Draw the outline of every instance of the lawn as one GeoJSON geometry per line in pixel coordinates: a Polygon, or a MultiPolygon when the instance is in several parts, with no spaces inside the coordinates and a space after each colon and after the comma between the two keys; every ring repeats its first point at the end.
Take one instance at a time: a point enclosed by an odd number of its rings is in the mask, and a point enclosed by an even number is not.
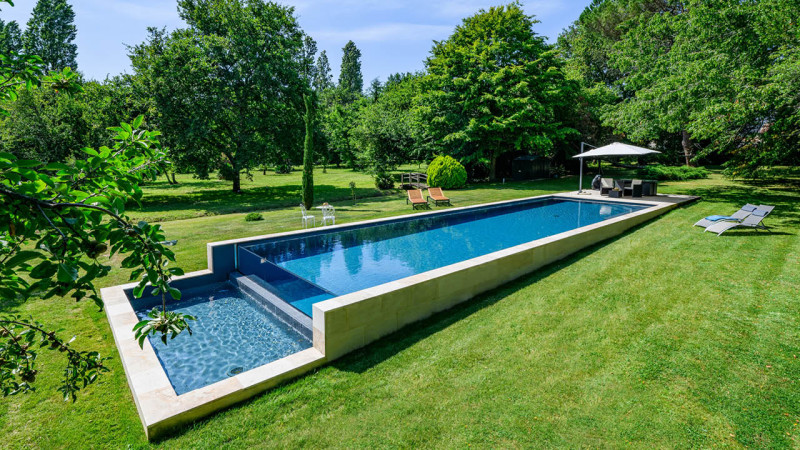
{"type": "MultiPolygon", "coordinates": [[[[659,192],[701,195],[704,200],[675,210],[617,237],[405,329],[295,381],[201,421],[161,441],[147,444],[104,315],[91,305],[59,301],[30,301],[18,310],[34,313],[43,321],[78,334],[80,346],[112,356],[112,372],[81,395],[76,403],[64,403],[53,389],[61,370],[54,355],[42,353],[38,392],[0,400],[0,427],[9,447],[160,447],[171,448],[324,447],[553,447],[709,447],[714,446],[795,447],[800,418],[800,305],[797,294],[800,277],[800,196],[797,179],[751,184],[729,182],[716,174],[709,180],[661,184],[659,192]],[[690,225],[703,215],[732,212],[747,201],[778,206],[768,221],[774,232],[734,231],[718,238],[690,225]]],[[[205,267],[205,242],[299,228],[299,213],[294,207],[264,211],[264,222],[244,222],[244,214],[215,215],[163,223],[171,238],[177,238],[179,263],[189,271],[205,267]]],[[[458,206],[574,189],[576,178],[549,181],[483,185],[450,193],[458,206]]],[[[410,212],[400,193],[357,201],[336,203],[338,223],[410,212]]],[[[124,282],[125,272],[114,271],[105,284],[124,282]]]]}
{"type": "MultiPolygon", "coordinates": [[[[241,193],[233,193],[231,182],[218,179],[213,172],[208,180],[197,179],[193,175],[185,174],[177,175],[178,184],[169,184],[163,177],[143,187],[144,196],[141,207],[133,204],[129,205],[131,216],[135,219],[160,222],[204,216],[247,212],[279,207],[296,206],[300,203],[302,193],[301,184],[302,170],[295,170],[288,174],[277,174],[272,171],[253,171],[250,177],[242,177],[241,193]]],[[[315,199],[318,203],[341,201],[352,197],[350,182],[356,182],[356,198],[375,197],[395,192],[382,192],[375,187],[374,180],[369,174],[344,168],[328,167],[326,174],[321,166],[315,168],[315,199]]],[[[397,173],[422,170],[416,165],[408,165],[398,168],[397,173]]]]}

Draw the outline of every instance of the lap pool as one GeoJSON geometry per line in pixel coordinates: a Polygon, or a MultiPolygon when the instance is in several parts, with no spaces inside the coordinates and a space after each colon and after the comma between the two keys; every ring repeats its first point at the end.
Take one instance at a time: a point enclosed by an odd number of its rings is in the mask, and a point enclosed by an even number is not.
{"type": "Polygon", "coordinates": [[[309,317],[312,313],[312,305],[325,300],[376,286],[564,232],[644,209],[650,205],[551,198],[404,219],[381,224],[314,234],[300,237],[279,239],[238,247],[239,272],[249,275],[255,275],[266,281],[271,291],[309,317]]]}
{"type": "Polygon", "coordinates": [[[106,312],[144,429],[150,439],[308,372],[416,322],[532,272],[587,247],[621,234],[697,197],[669,196],[638,200],[593,200],[570,192],[335,226],[208,243],[208,269],[176,277],[171,284],[183,292],[183,300],[171,304],[169,308],[198,316],[193,336],[181,335],[166,346],[154,339],[140,348],[131,329],[148,309],[160,303],[158,299],[133,299],[134,283],[101,289],[106,312]]]}

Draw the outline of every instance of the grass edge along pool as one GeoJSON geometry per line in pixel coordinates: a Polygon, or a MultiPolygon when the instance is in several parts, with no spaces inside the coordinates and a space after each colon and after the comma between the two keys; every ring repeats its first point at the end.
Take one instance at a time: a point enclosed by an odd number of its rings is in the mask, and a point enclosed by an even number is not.
{"type": "MultiPolygon", "coordinates": [[[[671,196],[660,201],[636,201],[648,208],[621,216],[374,287],[313,304],[313,343],[314,347],[179,396],[171,386],[149,342],[140,350],[131,330],[138,319],[125,292],[131,290],[135,283],[102,289],[102,295],[106,305],[106,313],[145,432],[150,439],[163,435],[173,428],[190,422],[260,393],[393,332],[407,324],[424,318],[537,269],[581,249],[614,236],[696,198],[671,196]]],[[[175,278],[175,286],[181,289],[228,280],[229,275],[236,272],[236,250],[238,246],[261,242],[268,239],[316,233],[320,230],[300,230],[284,233],[218,242],[208,244],[208,269],[175,278]]],[[[345,229],[413,217],[420,217],[488,206],[479,205],[334,226],[324,230],[345,229]]],[[[496,205],[549,197],[580,198],[572,194],[559,194],[492,203],[496,205]]]]}

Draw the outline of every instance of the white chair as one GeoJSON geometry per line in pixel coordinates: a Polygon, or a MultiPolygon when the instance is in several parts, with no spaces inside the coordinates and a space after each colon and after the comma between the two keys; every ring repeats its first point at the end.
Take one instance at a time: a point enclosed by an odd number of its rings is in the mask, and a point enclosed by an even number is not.
{"type": "Polygon", "coordinates": [[[323,218],[323,227],[330,220],[333,226],[334,224],[335,226],[335,210],[333,206],[329,205],[326,206],[322,208],[323,218]]]}
{"type": "Polygon", "coordinates": [[[309,221],[311,221],[313,227],[316,225],[315,220],[315,216],[308,214],[308,213],[303,203],[300,204],[301,210],[303,227],[307,229],[309,221]]]}

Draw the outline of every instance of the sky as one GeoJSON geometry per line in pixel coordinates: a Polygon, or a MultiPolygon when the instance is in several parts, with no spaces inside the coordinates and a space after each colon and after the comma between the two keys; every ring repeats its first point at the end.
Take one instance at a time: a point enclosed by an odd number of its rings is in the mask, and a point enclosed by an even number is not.
{"type": "MultiPolygon", "coordinates": [[[[445,40],[462,19],[490,6],[507,3],[511,0],[284,0],[277,3],[293,6],[302,29],[317,41],[319,51],[326,50],[333,71],[334,81],[338,79],[342,49],[348,40],[353,40],[362,53],[362,70],[365,86],[374,78],[385,80],[389,74],[422,70],[434,40],[445,40]]],[[[101,80],[131,70],[125,46],[139,44],[145,39],[147,26],[166,27],[171,30],[185,25],[177,14],[177,3],[173,0],[69,0],[76,15],[78,58],[78,68],[87,78],[101,80]]],[[[575,21],[591,0],[529,0],[522,3],[526,12],[542,22],[534,26],[534,31],[554,42],[561,31],[575,21]]],[[[36,0],[14,0],[15,7],[1,6],[0,17],[5,21],[16,20],[24,30],[36,0]]]]}

